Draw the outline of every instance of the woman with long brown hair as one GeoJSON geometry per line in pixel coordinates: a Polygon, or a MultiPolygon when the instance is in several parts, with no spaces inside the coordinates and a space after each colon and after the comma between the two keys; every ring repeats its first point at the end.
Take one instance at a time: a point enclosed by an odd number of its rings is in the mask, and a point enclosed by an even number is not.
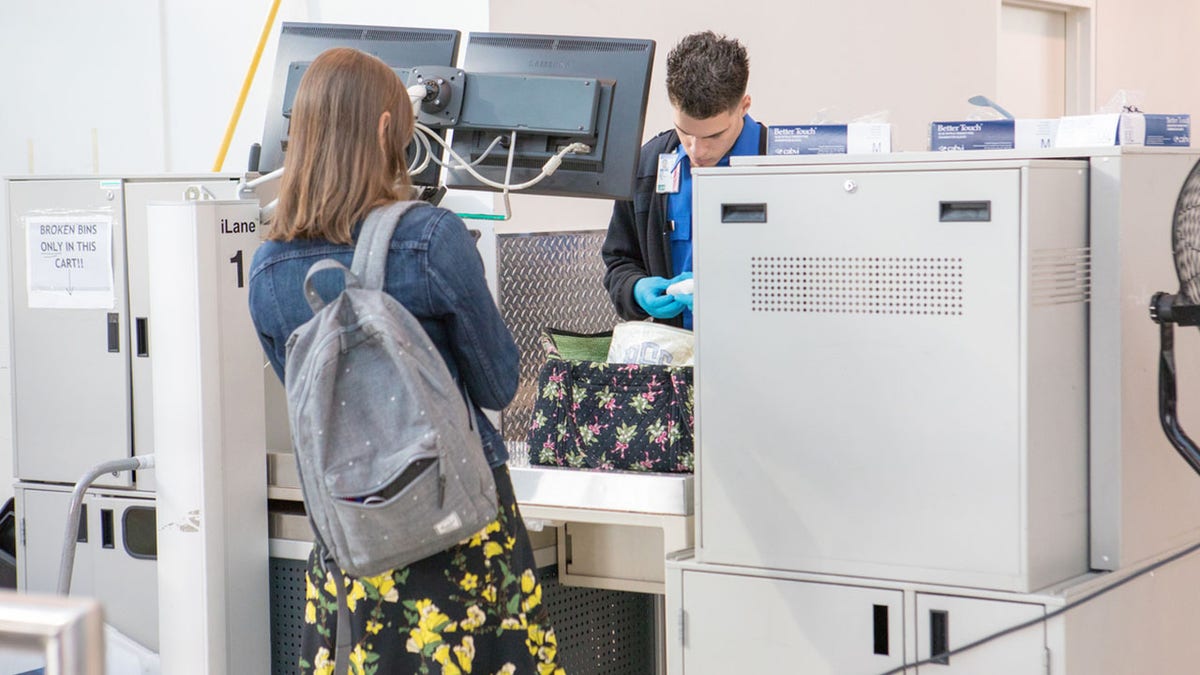
{"type": "MultiPolygon", "coordinates": [[[[437,555],[374,577],[355,578],[327,561],[318,542],[308,560],[300,672],[327,675],[333,672],[337,639],[337,584],[343,586],[350,611],[349,671],[355,675],[425,673],[488,675],[560,675],[555,634],[547,619],[530,543],[515,502],[502,439],[478,406],[502,409],[515,395],[518,375],[518,350],[486,287],[481,259],[462,220],[444,209],[424,205],[403,214],[389,247],[384,288],[420,321],[451,372],[468,393],[499,495],[497,518],[472,537],[437,555]]],[[[250,273],[250,311],[270,363],[282,380],[288,335],[313,315],[302,289],[310,265],[331,257],[350,267],[356,236],[366,215],[377,206],[410,198],[411,190],[404,153],[413,132],[413,110],[403,83],[383,61],[356,50],[339,48],[323,52],[305,72],[295,98],[278,204],[265,241],[255,254],[250,273]]],[[[338,275],[318,275],[314,280],[322,297],[331,298],[339,292],[338,275]]]]}

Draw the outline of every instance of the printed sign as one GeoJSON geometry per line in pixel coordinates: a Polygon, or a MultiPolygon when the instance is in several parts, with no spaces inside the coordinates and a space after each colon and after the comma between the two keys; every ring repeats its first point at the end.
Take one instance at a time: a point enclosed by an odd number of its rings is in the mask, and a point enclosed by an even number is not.
{"type": "Polygon", "coordinates": [[[66,214],[62,215],[38,215],[25,217],[28,303],[30,308],[110,309],[114,307],[114,281],[112,257],[112,216],[98,214],[66,214]]]}

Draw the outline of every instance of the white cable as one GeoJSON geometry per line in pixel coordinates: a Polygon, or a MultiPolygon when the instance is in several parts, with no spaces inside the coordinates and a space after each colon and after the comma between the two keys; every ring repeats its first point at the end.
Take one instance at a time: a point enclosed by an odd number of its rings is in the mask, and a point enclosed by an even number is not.
{"type": "Polygon", "coordinates": [[[415,153],[415,157],[419,157],[423,160],[414,167],[410,167],[408,172],[410,176],[417,175],[424,171],[428,166],[432,157],[432,152],[428,141],[423,134],[417,132],[413,134],[413,141],[417,143],[417,148],[415,153]]]}
{"type": "Polygon", "coordinates": [[[413,135],[414,141],[418,141],[422,143],[424,147],[430,150],[430,161],[444,168],[445,164],[435,154],[431,152],[431,148],[426,131],[429,128],[416,121],[414,125],[413,135]]]}
{"type": "MultiPolygon", "coordinates": [[[[516,142],[516,130],[510,131],[510,143],[507,156],[504,183],[505,187],[511,184],[511,173],[515,154],[516,142]]],[[[508,221],[511,217],[510,190],[509,186],[502,191],[503,202],[505,206],[505,213],[504,220],[508,221]]]]}
{"type": "MultiPolygon", "coordinates": [[[[502,142],[503,136],[497,135],[491,143],[475,161],[471,162],[466,165],[474,167],[480,165],[491,153],[498,144],[502,142]]],[[[462,168],[462,165],[456,166],[452,166],[445,163],[441,163],[442,165],[451,170],[458,170],[462,168]]]]}
{"type": "MultiPolygon", "coordinates": [[[[511,183],[511,175],[515,153],[516,141],[516,132],[514,130],[510,132],[510,141],[509,150],[507,154],[506,169],[504,179],[504,185],[509,187],[511,183]]],[[[506,195],[511,188],[507,187],[504,190],[506,195]]]]}
{"type": "Polygon", "coordinates": [[[498,135],[493,140],[480,156],[479,158],[469,164],[469,166],[477,166],[485,160],[496,146],[503,141],[503,137],[498,135]]]}
{"type": "MultiPolygon", "coordinates": [[[[477,166],[483,162],[490,154],[497,144],[503,140],[503,136],[496,136],[492,142],[477,159],[468,166],[477,166]]],[[[436,154],[431,154],[430,159],[438,165],[451,170],[459,170],[462,166],[452,166],[448,163],[441,161],[436,154]]],[[[417,129],[415,135],[422,136],[428,148],[428,139],[424,137],[427,135],[419,129],[417,129]]],[[[426,129],[431,135],[434,133],[432,129],[426,129]]]]}
{"type": "Polygon", "coordinates": [[[429,133],[447,152],[460,166],[451,168],[451,170],[464,170],[482,184],[495,189],[516,191],[526,189],[535,185],[551,175],[558,169],[567,154],[590,151],[590,147],[585,144],[576,142],[568,145],[546,161],[539,175],[523,183],[516,185],[503,184],[484,177],[451,148],[446,142],[424,125],[417,123],[417,127],[429,133]]]}
{"type": "MultiPolygon", "coordinates": [[[[410,167],[408,172],[410,176],[419,174],[426,169],[432,156],[431,148],[427,140],[419,132],[415,127],[413,138],[418,144],[415,152],[414,161],[419,157],[422,161],[415,166],[410,167]]],[[[420,126],[416,121],[419,117],[419,108],[420,104],[428,92],[424,84],[416,84],[406,88],[412,107],[414,124],[416,128],[420,126]]]]}
{"type": "Polygon", "coordinates": [[[416,84],[406,88],[413,108],[414,119],[417,117],[419,105],[428,92],[424,84],[416,84]]]}

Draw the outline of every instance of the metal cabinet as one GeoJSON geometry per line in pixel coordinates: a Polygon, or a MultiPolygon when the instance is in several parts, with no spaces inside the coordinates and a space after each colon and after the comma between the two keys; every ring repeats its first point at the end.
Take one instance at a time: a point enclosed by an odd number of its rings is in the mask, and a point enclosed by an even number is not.
{"type": "MultiPolygon", "coordinates": [[[[907,583],[757,570],[698,564],[685,552],[668,560],[668,615],[673,624],[668,641],[668,674],[675,675],[787,672],[808,675],[875,675],[956,649],[998,631],[1046,615],[1048,605],[1060,606],[1063,598],[995,593],[974,596],[967,590],[907,583]]],[[[1046,623],[1040,623],[954,656],[905,671],[943,675],[1000,675],[1048,672],[1050,656],[1046,623]]]]}
{"type": "MultiPolygon", "coordinates": [[[[916,662],[968,644],[1002,630],[1045,615],[1045,606],[1029,603],[917,592],[915,598],[914,634],[916,639],[916,662]]],[[[996,642],[985,644],[964,653],[940,659],[938,663],[921,666],[916,672],[951,673],[958,675],[984,675],[990,673],[1031,673],[1048,672],[1047,638],[1045,624],[1036,624],[996,642]]]]}
{"type": "Polygon", "coordinates": [[[896,590],[791,581],[784,579],[689,570],[678,573],[682,591],[675,644],[670,646],[668,660],[671,674],[724,675],[731,673],[803,673],[807,675],[850,675],[856,673],[878,673],[904,664],[903,594],[896,590]],[[675,648],[681,658],[670,658],[675,648]]]}
{"type": "MultiPolygon", "coordinates": [[[[820,585],[828,606],[839,607],[864,590],[901,595],[903,655],[906,665],[994,637],[962,653],[904,671],[953,674],[1183,672],[1200,659],[1200,644],[1187,634],[1196,621],[1200,557],[1194,554],[1200,494],[1160,429],[1156,412],[1158,329],[1145,315],[1150,292],[1177,284],[1170,261],[1170,227],[1180,185],[1198,158],[1193,149],[1104,148],[1036,153],[907,153],[884,158],[757,158],[696,172],[697,553],[669,557],[666,601],[678,638],[668,642],[671,674],[706,672],[703,660],[722,659],[728,672],[878,673],[888,669],[863,664],[856,623],[824,635],[825,606],[800,601],[809,587],[820,585]],[[804,662],[759,663],[755,649],[769,650],[764,633],[806,655],[804,662]],[[709,645],[721,627],[736,636],[721,645],[732,652],[751,635],[739,660],[709,645]]],[[[1181,420],[1197,416],[1196,386],[1180,379],[1181,420]]],[[[1200,369],[1200,349],[1178,351],[1180,373],[1200,369]]]]}
{"type": "MultiPolygon", "coordinates": [[[[73,480],[99,461],[129,456],[131,446],[131,422],[129,340],[126,308],[128,301],[124,279],[126,273],[124,196],[120,181],[76,180],[72,181],[11,181],[9,186],[12,311],[12,366],[14,386],[14,474],[20,478],[51,481],[73,480]],[[40,251],[27,251],[34,242],[26,239],[27,218],[64,212],[89,213],[105,216],[111,220],[111,266],[113,301],[112,308],[31,308],[28,299],[29,285],[27,255],[39,255],[40,251]]],[[[131,485],[128,474],[102,481],[106,484],[131,485]]]]}
{"type": "Polygon", "coordinates": [[[1087,163],[1075,160],[1011,160],[848,166],[756,166],[696,172],[696,353],[698,523],[698,562],[954,584],[1026,592],[1087,571],[1087,306],[1090,256],[1087,246],[1087,163]]]}
{"type": "MultiPolygon", "coordinates": [[[[122,496],[94,489],[85,494],[77,540],[70,595],[95,597],[104,607],[105,620],[123,633],[151,649],[158,649],[157,530],[154,499],[142,496],[122,496]]],[[[67,513],[71,492],[66,488],[17,484],[15,494],[20,532],[18,539],[18,577],[21,591],[56,593],[67,513]]]]}
{"type": "MultiPolygon", "coordinates": [[[[15,178],[7,181],[11,274],[14,473],[17,479],[64,483],[76,481],[89,467],[106,460],[153,453],[153,438],[150,381],[151,356],[146,275],[146,204],[152,200],[181,200],[190,189],[193,196],[233,196],[235,178],[210,175],[200,177],[168,176],[137,178],[15,178]],[[111,231],[106,239],[102,230],[83,245],[111,246],[111,261],[95,255],[86,262],[111,269],[112,300],[105,306],[78,301],[69,290],[57,292],[55,307],[30,294],[39,288],[36,262],[59,242],[40,232],[28,237],[30,227],[56,223],[69,224],[94,219],[111,231]]],[[[101,477],[97,484],[153,490],[152,473],[101,477]]],[[[69,237],[59,237],[65,247],[76,245],[69,237]]]]}

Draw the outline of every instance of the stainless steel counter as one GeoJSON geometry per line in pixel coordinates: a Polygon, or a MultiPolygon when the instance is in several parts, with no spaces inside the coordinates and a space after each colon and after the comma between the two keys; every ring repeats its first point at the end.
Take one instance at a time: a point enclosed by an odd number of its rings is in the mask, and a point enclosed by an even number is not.
{"type": "Polygon", "coordinates": [[[690,516],[693,512],[693,476],[689,474],[653,474],[630,472],[609,472],[547,467],[510,468],[517,500],[523,508],[527,506],[556,507],[637,513],[690,516]]]}
{"type": "MultiPolygon", "coordinates": [[[[515,494],[533,539],[540,565],[557,561],[562,584],[661,594],[665,588],[665,554],[693,546],[693,476],[689,474],[650,474],[631,472],[609,472],[547,467],[510,467],[515,494]]],[[[268,452],[268,498],[297,505],[277,504],[271,510],[271,538],[310,542],[312,538],[301,506],[302,494],[292,453],[268,452]]]]}
{"type": "MultiPolygon", "coordinates": [[[[509,467],[515,493],[520,506],[548,507],[665,515],[690,516],[693,512],[693,476],[689,474],[656,474],[632,472],[608,472],[548,467],[509,467]]],[[[269,498],[287,501],[302,501],[299,478],[292,453],[268,452],[268,474],[269,498]]]]}

